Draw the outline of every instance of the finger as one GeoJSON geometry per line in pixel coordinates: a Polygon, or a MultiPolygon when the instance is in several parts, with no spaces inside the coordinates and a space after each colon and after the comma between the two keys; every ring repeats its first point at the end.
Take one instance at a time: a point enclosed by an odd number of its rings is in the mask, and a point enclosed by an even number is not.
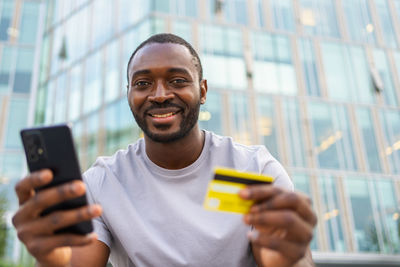
{"type": "Polygon", "coordinates": [[[71,199],[81,196],[85,193],[85,184],[81,181],[77,180],[72,182],[64,184],[59,186],[46,189],[36,193],[32,198],[25,202],[25,204],[19,209],[18,214],[15,215],[17,221],[19,220],[23,220],[27,218],[34,218],[39,216],[45,209],[62,202],[71,199]]]}
{"type": "Polygon", "coordinates": [[[294,263],[296,262],[305,256],[307,249],[307,245],[287,241],[279,238],[263,234],[256,231],[251,231],[248,236],[250,240],[253,244],[267,248],[278,252],[286,258],[290,259],[290,261],[294,263]]]}
{"type": "Polygon", "coordinates": [[[15,189],[17,196],[19,200],[19,204],[21,205],[34,195],[34,188],[38,188],[47,184],[52,180],[53,176],[52,172],[48,169],[44,169],[44,170],[34,172],[29,175],[20,181],[16,184],[15,189]]]}
{"type": "Polygon", "coordinates": [[[65,211],[60,211],[54,212],[44,217],[42,217],[32,222],[22,226],[18,228],[17,233],[18,238],[22,241],[27,240],[32,236],[38,236],[51,235],[57,230],[61,229],[65,227],[73,225],[83,221],[87,221],[96,217],[100,216],[102,212],[101,206],[95,204],[77,209],[65,211]]]}
{"type": "Polygon", "coordinates": [[[33,256],[46,254],[50,252],[56,248],[68,246],[84,246],[89,244],[98,239],[96,233],[92,233],[84,236],[73,234],[64,234],[56,235],[49,237],[45,237],[33,239],[26,244],[27,249],[33,256]]]}
{"type": "Polygon", "coordinates": [[[311,201],[309,197],[305,195],[299,193],[291,192],[286,192],[275,196],[263,202],[257,203],[250,208],[250,213],[257,213],[270,210],[290,209],[295,211],[306,221],[311,225],[315,226],[317,222],[317,218],[313,210],[312,211],[311,201]]]}
{"type": "Polygon", "coordinates": [[[286,210],[281,210],[279,211],[272,211],[257,213],[245,214],[244,219],[245,223],[252,225],[256,228],[273,227],[285,230],[285,239],[287,240],[307,243],[311,241],[313,237],[313,227],[301,219],[295,212],[286,210]]]}
{"type": "Polygon", "coordinates": [[[252,185],[254,186],[249,186],[239,192],[239,196],[245,199],[258,201],[270,199],[270,198],[275,196],[283,192],[284,192],[284,190],[278,187],[270,185],[252,185]]]}

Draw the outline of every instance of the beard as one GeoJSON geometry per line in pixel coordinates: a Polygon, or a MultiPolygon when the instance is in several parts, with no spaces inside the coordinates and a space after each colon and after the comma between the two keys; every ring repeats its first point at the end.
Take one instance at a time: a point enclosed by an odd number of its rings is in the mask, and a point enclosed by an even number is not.
{"type": "MultiPolygon", "coordinates": [[[[141,117],[140,115],[135,113],[130,105],[131,111],[138,125],[147,137],[151,139],[152,141],[160,143],[171,143],[179,140],[185,137],[193,128],[196,124],[198,120],[200,107],[200,99],[197,103],[192,106],[189,106],[189,110],[186,116],[183,111],[181,113],[182,119],[178,130],[174,132],[166,134],[158,134],[151,131],[148,126],[145,116],[141,117]]],[[[147,111],[154,108],[181,107],[169,102],[165,102],[160,104],[154,103],[148,108],[146,110],[143,114],[147,114],[147,111]]],[[[159,125],[161,126],[154,126],[158,129],[163,130],[167,130],[170,126],[159,125]]]]}

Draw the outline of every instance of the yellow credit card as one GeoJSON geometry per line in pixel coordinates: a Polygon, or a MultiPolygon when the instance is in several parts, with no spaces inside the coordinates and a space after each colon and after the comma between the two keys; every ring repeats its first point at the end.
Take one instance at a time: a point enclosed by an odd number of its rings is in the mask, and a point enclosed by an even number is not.
{"type": "Polygon", "coordinates": [[[206,210],[216,211],[231,212],[243,214],[247,213],[255,201],[249,200],[244,200],[238,196],[239,191],[249,185],[260,184],[271,184],[274,180],[274,178],[269,176],[246,172],[240,172],[233,169],[223,168],[216,168],[215,171],[214,179],[209,183],[206,197],[203,205],[206,210]]]}

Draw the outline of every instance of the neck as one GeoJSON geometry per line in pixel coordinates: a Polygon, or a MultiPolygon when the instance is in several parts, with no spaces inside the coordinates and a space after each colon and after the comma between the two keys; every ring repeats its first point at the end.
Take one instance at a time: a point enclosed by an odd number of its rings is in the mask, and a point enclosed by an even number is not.
{"type": "Polygon", "coordinates": [[[146,153],[150,160],[154,163],[163,168],[168,169],[180,169],[188,166],[197,160],[201,153],[204,145],[205,139],[205,133],[199,129],[197,124],[186,136],[181,139],[174,142],[168,143],[163,143],[155,142],[146,136],[144,137],[146,146],[146,153]]]}

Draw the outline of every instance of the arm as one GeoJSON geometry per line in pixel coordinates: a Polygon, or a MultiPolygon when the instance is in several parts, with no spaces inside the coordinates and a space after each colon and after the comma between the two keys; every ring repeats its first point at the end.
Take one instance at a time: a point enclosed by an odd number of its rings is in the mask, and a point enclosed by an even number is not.
{"type": "Polygon", "coordinates": [[[71,210],[54,212],[45,216],[40,216],[43,210],[58,203],[81,196],[85,194],[85,185],[80,181],[76,181],[58,186],[42,190],[36,194],[34,189],[41,187],[49,183],[53,178],[52,173],[48,170],[42,170],[29,175],[18,183],[15,188],[20,206],[12,220],[17,232],[18,237],[25,245],[30,254],[36,259],[38,266],[45,267],[50,266],[54,267],[75,266],[105,266],[107,262],[109,251],[106,245],[97,240],[97,236],[93,233],[85,236],[67,233],[63,234],[53,234],[58,229],[100,216],[102,211],[100,205],[91,205],[71,210]]]}
{"type": "Polygon", "coordinates": [[[253,252],[258,266],[314,266],[311,256],[309,245],[313,236],[313,230],[317,221],[316,216],[311,207],[311,200],[306,196],[301,194],[288,191],[269,185],[261,185],[256,186],[251,186],[240,192],[240,196],[245,199],[251,199],[255,201],[249,213],[244,216],[245,223],[254,226],[254,230],[249,233],[249,238],[252,244],[253,252]]]}

